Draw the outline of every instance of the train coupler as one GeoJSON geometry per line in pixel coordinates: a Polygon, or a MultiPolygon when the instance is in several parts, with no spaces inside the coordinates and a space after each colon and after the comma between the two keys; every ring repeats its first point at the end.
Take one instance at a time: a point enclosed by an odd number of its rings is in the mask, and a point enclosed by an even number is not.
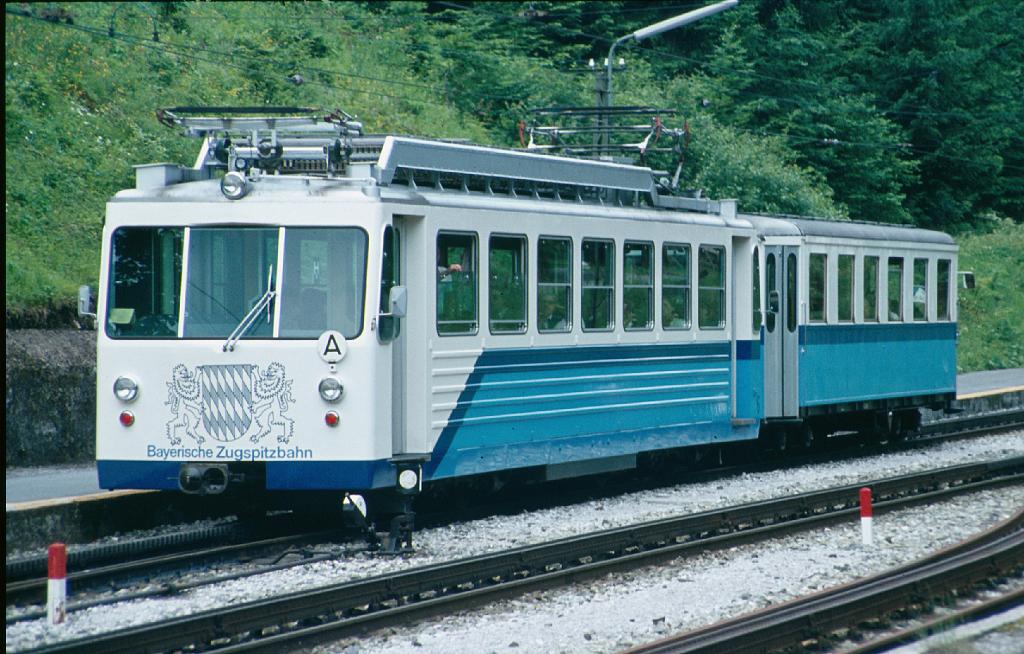
{"type": "Polygon", "coordinates": [[[410,507],[406,511],[393,517],[391,521],[389,533],[382,553],[392,555],[411,553],[414,551],[412,541],[412,537],[414,529],[414,513],[410,507]]]}
{"type": "Polygon", "coordinates": [[[367,542],[368,551],[379,551],[381,542],[372,522],[368,517],[366,502],[362,496],[345,493],[342,502],[342,510],[346,520],[350,520],[357,530],[362,532],[367,542]]]}
{"type": "Polygon", "coordinates": [[[415,514],[412,507],[414,499],[422,489],[423,463],[425,459],[420,455],[405,455],[394,457],[391,461],[396,467],[396,494],[399,501],[399,510],[391,519],[389,531],[382,554],[403,554],[413,552],[412,538],[415,521],[415,514]]]}

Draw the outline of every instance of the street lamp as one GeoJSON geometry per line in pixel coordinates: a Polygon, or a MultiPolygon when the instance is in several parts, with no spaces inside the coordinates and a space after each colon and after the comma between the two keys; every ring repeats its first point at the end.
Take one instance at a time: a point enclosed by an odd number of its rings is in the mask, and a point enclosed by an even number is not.
{"type": "Polygon", "coordinates": [[[675,29],[736,6],[739,0],[724,0],[724,1],[679,15],[640,29],[618,39],[611,45],[606,62],[606,92],[604,98],[606,107],[612,107],[612,70],[615,49],[621,44],[632,39],[638,42],[670,30],[675,29]]]}

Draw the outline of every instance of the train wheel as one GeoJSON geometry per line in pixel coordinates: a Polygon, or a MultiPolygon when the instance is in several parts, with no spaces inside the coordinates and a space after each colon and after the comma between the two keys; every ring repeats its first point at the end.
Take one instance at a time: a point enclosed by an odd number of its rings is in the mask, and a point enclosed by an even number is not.
{"type": "Polygon", "coordinates": [[[894,413],[891,419],[889,428],[888,439],[890,443],[895,443],[900,442],[906,438],[907,434],[904,418],[901,413],[894,413]]]}
{"type": "Polygon", "coordinates": [[[773,452],[781,454],[798,445],[797,433],[793,433],[790,428],[784,425],[775,424],[762,427],[758,442],[758,448],[765,452],[773,452]]]}
{"type": "Polygon", "coordinates": [[[804,422],[801,426],[799,432],[799,442],[802,449],[809,450],[815,447],[819,443],[819,439],[815,429],[807,422],[804,422]]]}

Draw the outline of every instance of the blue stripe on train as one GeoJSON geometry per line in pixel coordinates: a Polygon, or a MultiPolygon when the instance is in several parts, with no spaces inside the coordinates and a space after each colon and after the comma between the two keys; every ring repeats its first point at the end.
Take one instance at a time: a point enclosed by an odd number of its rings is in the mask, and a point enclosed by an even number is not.
{"type": "Polygon", "coordinates": [[[180,462],[169,461],[97,460],[97,471],[99,487],[105,489],[140,489],[177,490],[180,462]]]}
{"type": "MultiPolygon", "coordinates": [[[[266,466],[266,488],[270,490],[300,490],[337,489],[358,490],[393,486],[395,482],[395,468],[386,460],[370,461],[328,461],[268,462],[266,466]]],[[[137,489],[178,490],[178,476],[181,463],[176,461],[97,460],[97,471],[100,489],[137,489]]]]}
{"type": "MultiPolygon", "coordinates": [[[[705,343],[486,350],[478,359],[424,470],[427,480],[506,469],[596,459],[653,450],[757,437],[757,425],[731,426],[730,343],[705,343]]],[[[356,490],[394,486],[394,467],[385,460],[359,462],[329,461],[267,462],[267,489],[280,490],[342,489],[356,490]]],[[[178,462],[98,461],[101,487],[177,489],[178,462]]],[[[738,341],[737,345],[738,417],[761,418],[762,343],[738,341]]]]}
{"type": "Polygon", "coordinates": [[[730,422],[730,343],[707,343],[545,348],[484,351],[475,364],[442,432],[425,471],[427,478],[439,478],[532,466],[593,459],[706,442],[752,437],[746,430],[733,431],[730,422]]]}
{"type": "Polygon", "coordinates": [[[814,406],[886,398],[930,395],[956,392],[956,323],[892,323],[886,324],[811,325],[800,327],[799,396],[801,406],[814,406]]]}
{"type": "Polygon", "coordinates": [[[312,461],[290,462],[268,462],[266,466],[266,489],[271,490],[300,490],[333,489],[359,490],[394,486],[397,480],[394,466],[386,460],[374,461],[312,461]]]}

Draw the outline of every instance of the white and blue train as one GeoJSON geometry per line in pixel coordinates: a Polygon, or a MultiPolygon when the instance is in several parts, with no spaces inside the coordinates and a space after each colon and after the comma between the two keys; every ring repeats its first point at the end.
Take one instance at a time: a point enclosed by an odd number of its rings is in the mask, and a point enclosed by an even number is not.
{"type": "Polygon", "coordinates": [[[204,139],[194,167],[160,163],[137,167],[136,188],[120,192],[107,204],[98,305],[97,463],[101,488],[180,489],[189,493],[307,491],[333,493],[414,492],[441,480],[524,471],[544,480],[625,469],[661,452],[707,452],[730,442],[762,440],[777,447],[810,441],[841,430],[905,432],[915,426],[919,407],[943,407],[955,396],[956,246],[946,234],[905,227],[739,214],[735,202],[679,198],[663,193],[649,168],[399,136],[365,136],[348,116],[218,117],[161,113],[161,119],[204,139]]]}

